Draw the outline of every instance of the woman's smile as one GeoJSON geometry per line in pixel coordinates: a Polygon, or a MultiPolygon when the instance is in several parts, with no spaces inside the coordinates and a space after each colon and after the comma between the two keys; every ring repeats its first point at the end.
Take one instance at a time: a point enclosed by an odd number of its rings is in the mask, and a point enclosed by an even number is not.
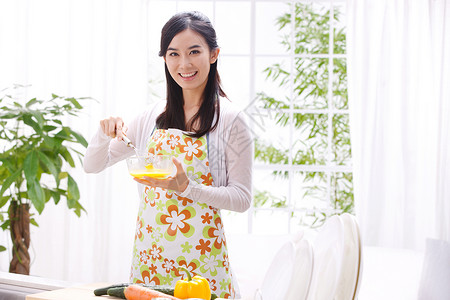
{"type": "Polygon", "coordinates": [[[185,80],[193,80],[197,74],[199,72],[195,71],[194,72],[186,73],[179,73],[180,76],[185,80]]]}

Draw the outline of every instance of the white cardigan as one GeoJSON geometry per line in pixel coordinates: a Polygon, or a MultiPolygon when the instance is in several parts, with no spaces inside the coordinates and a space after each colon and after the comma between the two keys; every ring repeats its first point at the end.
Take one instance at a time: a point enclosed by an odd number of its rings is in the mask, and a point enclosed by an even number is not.
{"type": "MultiPolygon", "coordinates": [[[[208,142],[208,157],[214,186],[206,186],[190,180],[188,187],[180,196],[187,197],[193,200],[207,204],[216,208],[242,212],[250,207],[252,195],[253,140],[243,112],[238,111],[227,99],[220,99],[220,115],[218,124],[215,130],[209,133],[208,142]]],[[[104,134],[100,127],[89,144],[84,159],[84,170],[88,173],[97,173],[114,164],[134,154],[134,151],[123,143],[104,134]]],[[[148,140],[155,127],[157,117],[164,109],[166,101],[160,101],[152,108],[139,115],[130,123],[124,125],[128,126],[127,136],[137,148],[141,150],[145,149],[148,140]]],[[[142,194],[144,185],[138,184],[139,194],[142,194]]]]}

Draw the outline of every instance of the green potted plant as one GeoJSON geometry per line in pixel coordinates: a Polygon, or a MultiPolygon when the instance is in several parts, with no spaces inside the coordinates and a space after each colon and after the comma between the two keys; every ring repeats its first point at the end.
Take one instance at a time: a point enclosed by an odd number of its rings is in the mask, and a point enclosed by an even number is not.
{"type": "MultiPolygon", "coordinates": [[[[79,216],[84,209],[79,201],[80,197],[78,185],[68,171],[76,166],[74,157],[78,156],[80,164],[82,155],[79,148],[88,146],[84,137],[65,124],[69,117],[77,117],[82,108],[79,100],[87,98],[69,98],[52,95],[51,99],[41,100],[35,98],[25,101],[16,99],[11,94],[25,87],[15,86],[0,92],[0,220],[2,229],[10,231],[12,242],[12,256],[9,273],[29,274],[30,268],[30,257],[28,251],[30,243],[30,224],[38,225],[33,217],[34,212],[33,207],[37,213],[41,214],[47,202],[53,199],[56,205],[65,197],[69,209],[79,216]]],[[[6,247],[0,245],[0,251],[5,251],[6,247]]]]}

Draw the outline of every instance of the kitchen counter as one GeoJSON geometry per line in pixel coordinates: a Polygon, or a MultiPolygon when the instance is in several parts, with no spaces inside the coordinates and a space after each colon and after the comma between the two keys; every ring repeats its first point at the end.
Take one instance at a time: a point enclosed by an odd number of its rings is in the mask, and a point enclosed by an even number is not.
{"type": "Polygon", "coordinates": [[[99,288],[111,285],[111,283],[96,283],[92,284],[89,284],[60,289],[33,294],[26,296],[26,300],[94,300],[113,299],[117,299],[116,297],[104,296],[99,297],[94,295],[93,291],[98,288],[99,288]]]}
{"type": "MultiPolygon", "coordinates": [[[[99,300],[118,299],[118,298],[105,295],[101,296],[95,296],[93,292],[95,289],[109,286],[115,283],[107,282],[102,282],[85,284],[62,281],[44,278],[34,276],[15,274],[0,271],[0,300],[99,300]]],[[[216,299],[221,300],[221,298],[216,299]]]]}
{"type": "Polygon", "coordinates": [[[94,299],[99,300],[112,299],[116,299],[118,298],[106,296],[98,297],[93,294],[94,289],[111,285],[109,282],[103,282],[87,284],[77,283],[38,277],[26,275],[16,274],[5,272],[0,272],[0,300],[73,300],[85,300],[94,299]]]}
{"type": "Polygon", "coordinates": [[[25,300],[27,295],[62,289],[81,285],[80,283],[69,282],[65,281],[45,278],[34,276],[25,275],[6,272],[0,271],[0,300],[25,300]]]}
{"type": "MultiPolygon", "coordinates": [[[[111,285],[111,283],[93,283],[95,284],[90,284],[73,287],[44,292],[30,295],[26,296],[26,300],[93,300],[118,299],[117,297],[105,296],[107,295],[99,296],[95,296],[93,292],[95,289],[111,285]]],[[[221,300],[223,298],[217,298],[217,300],[221,300]]]]}

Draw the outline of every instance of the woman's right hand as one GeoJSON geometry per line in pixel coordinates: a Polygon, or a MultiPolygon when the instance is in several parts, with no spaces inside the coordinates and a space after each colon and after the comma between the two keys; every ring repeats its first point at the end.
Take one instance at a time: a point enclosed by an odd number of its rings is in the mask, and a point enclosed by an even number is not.
{"type": "Polygon", "coordinates": [[[103,132],[103,133],[112,138],[113,138],[117,137],[120,141],[122,139],[123,133],[125,130],[126,132],[126,127],[124,127],[124,123],[121,117],[110,117],[110,118],[104,119],[100,121],[100,125],[103,132]]]}

